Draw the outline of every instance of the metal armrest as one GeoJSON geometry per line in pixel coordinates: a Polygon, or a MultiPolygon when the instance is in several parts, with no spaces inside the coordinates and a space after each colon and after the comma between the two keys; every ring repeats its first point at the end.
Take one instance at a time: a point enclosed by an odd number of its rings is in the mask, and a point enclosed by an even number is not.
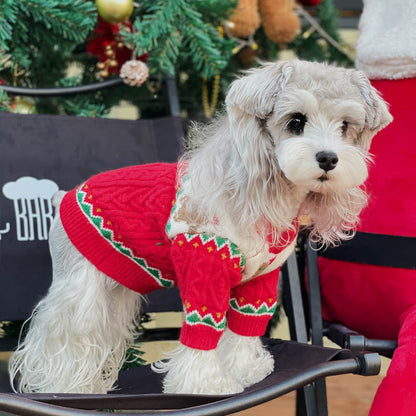
{"type": "Polygon", "coordinates": [[[391,358],[397,346],[397,341],[390,340],[370,339],[340,324],[326,324],[326,334],[330,340],[334,342],[341,347],[355,351],[369,351],[376,352],[384,356],[391,358]]]}

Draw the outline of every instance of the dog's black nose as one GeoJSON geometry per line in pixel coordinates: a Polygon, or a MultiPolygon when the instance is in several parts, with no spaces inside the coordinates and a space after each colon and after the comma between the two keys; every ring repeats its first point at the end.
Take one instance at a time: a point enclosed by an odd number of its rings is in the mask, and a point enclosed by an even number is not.
{"type": "Polygon", "coordinates": [[[338,159],[337,155],[333,152],[322,151],[317,153],[316,154],[316,159],[318,163],[320,168],[327,172],[334,169],[338,163],[338,159]]]}

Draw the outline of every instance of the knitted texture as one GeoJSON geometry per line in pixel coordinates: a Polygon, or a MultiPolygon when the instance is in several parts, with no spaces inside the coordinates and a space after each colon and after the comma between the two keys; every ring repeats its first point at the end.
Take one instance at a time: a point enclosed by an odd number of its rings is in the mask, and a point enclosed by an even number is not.
{"type": "Polygon", "coordinates": [[[228,315],[228,327],[234,332],[241,335],[250,336],[262,336],[265,332],[268,323],[276,309],[277,305],[277,287],[280,269],[277,269],[272,272],[258,277],[235,287],[231,291],[231,298],[229,303],[230,307],[228,315]]]}
{"type": "Polygon", "coordinates": [[[185,311],[185,321],[181,333],[181,343],[194,348],[207,349],[215,348],[226,325],[226,316],[231,288],[239,284],[241,280],[241,268],[244,264],[244,260],[238,249],[228,240],[222,238],[210,237],[204,234],[179,234],[173,241],[171,253],[174,263],[185,311]]]}
{"type": "Polygon", "coordinates": [[[164,229],[175,197],[176,165],[162,164],[135,166],[102,173],[91,178],[87,182],[65,195],[60,207],[60,214],[63,225],[70,239],[80,252],[103,273],[129,288],[144,294],[162,287],[169,287],[175,284],[173,267],[170,255],[170,241],[166,236],[164,229]],[[156,177],[158,182],[155,187],[156,177]]]}
{"type": "Polygon", "coordinates": [[[177,165],[163,164],[152,164],[125,168],[96,175],[65,195],[60,206],[60,214],[63,225],[71,241],[80,252],[103,273],[130,289],[145,294],[157,289],[178,285],[184,305],[185,320],[181,333],[181,342],[189,347],[206,350],[215,348],[226,326],[228,318],[230,328],[241,335],[254,336],[263,334],[276,306],[277,283],[280,267],[296,237],[297,225],[290,231],[283,234],[279,244],[265,248],[268,261],[249,274],[252,280],[241,284],[247,261],[239,248],[227,238],[206,233],[177,233],[169,238],[166,233],[170,228],[169,218],[178,210],[175,200],[183,191],[177,187],[177,165]]]}

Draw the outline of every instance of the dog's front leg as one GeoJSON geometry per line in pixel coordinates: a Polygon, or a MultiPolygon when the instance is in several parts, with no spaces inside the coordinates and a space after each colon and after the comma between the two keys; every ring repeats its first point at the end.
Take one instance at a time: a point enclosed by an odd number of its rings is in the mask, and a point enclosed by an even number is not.
{"type": "Polygon", "coordinates": [[[185,319],[180,338],[181,344],[171,355],[167,362],[159,363],[154,366],[155,371],[167,372],[164,382],[164,391],[171,393],[229,394],[242,391],[242,386],[234,377],[227,373],[215,350],[226,326],[226,314],[228,309],[231,289],[241,281],[241,257],[237,249],[230,241],[205,234],[179,234],[174,238],[171,251],[185,312],[185,319]]]}
{"type": "Polygon", "coordinates": [[[228,374],[215,349],[209,350],[202,350],[191,348],[181,344],[174,350],[168,354],[169,359],[166,361],[154,363],[152,367],[154,371],[158,372],[167,373],[164,379],[163,383],[164,393],[170,393],[207,394],[233,394],[243,391],[243,387],[232,375],[228,374]]]}
{"type": "Polygon", "coordinates": [[[276,308],[277,300],[277,286],[279,275],[279,268],[271,272],[257,277],[233,288],[231,292],[230,307],[228,313],[228,327],[220,341],[217,350],[220,358],[228,373],[235,377],[245,388],[262,380],[274,370],[274,359],[261,342],[260,336],[264,335],[267,325],[276,308]]]}
{"type": "Polygon", "coordinates": [[[274,360],[272,356],[262,344],[260,337],[252,336],[242,336],[234,333],[227,328],[219,343],[217,350],[218,355],[227,373],[233,377],[245,388],[259,382],[269,375],[274,370],[274,360]]]}

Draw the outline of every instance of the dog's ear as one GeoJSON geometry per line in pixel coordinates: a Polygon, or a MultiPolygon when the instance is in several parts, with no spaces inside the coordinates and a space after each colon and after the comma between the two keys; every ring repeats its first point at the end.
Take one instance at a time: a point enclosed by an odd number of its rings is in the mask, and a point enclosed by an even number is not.
{"type": "Polygon", "coordinates": [[[393,118],[388,109],[388,105],[380,96],[377,90],[372,85],[364,73],[360,71],[352,70],[351,75],[352,81],[359,89],[364,102],[366,114],[365,126],[359,138],[361,146],[367,150],[370,148],[372,138],[374,137],[376,133],[388,125],[393,119],[393,118]]]}
{"type": "Polygon", "coordinates": [[[283,90],[293,71],[293,65],[289,62],[267,63],[260,68],[249,71],[242,77],[233,82],[225,99],[233,150],[235,151],[234,168],[240,172],[240,178],[245,178],[246,205],[250,211],[254,212],[254,207],[258,205],[258,201],[265,201],[273,193],[269,188],[278,178],[279,169],[273,149],[272,139],[267,129],[267,119],[272,113],[280,92],[283,90]]]}
{"type": "Polygon", "coordinates": [[[225,101],[229,118],[235,121],[239,116],[250,115],[258,118],[264,121],[273,110],[276,98],[289,79],[294,69],[292,63],[283,61],[275,63],[268,63],[260,68],[253,69],[245,73],[246,75],[234,81],[231,85],[225,101]]]}

